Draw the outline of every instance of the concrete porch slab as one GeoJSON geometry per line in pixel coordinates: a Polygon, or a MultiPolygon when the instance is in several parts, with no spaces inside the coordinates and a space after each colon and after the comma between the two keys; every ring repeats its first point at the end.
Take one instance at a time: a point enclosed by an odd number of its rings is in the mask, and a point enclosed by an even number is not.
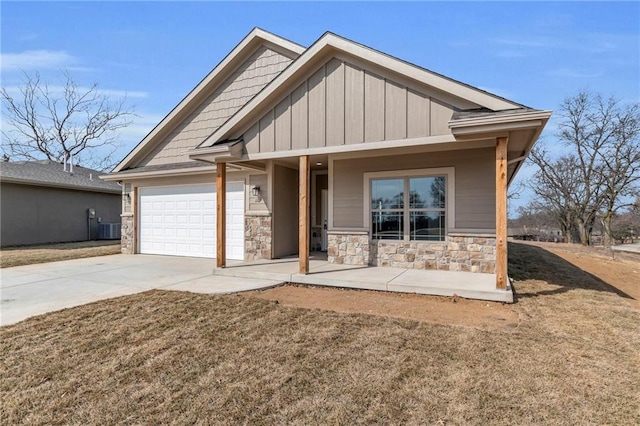
{"type": "Polygon", "coordinates": [[[472,299],[487,300],[508,303],[513,303],[513,292],[510,286],[505,290],[495,289],[496,278],[495,274],[488,274],[453,271],[422,270],[386,267],[377,267],[331,264],[323,260],[310,260],[309,274],[298,274],[298,258],[287,258],[268,261],[246,262],[228,262],[227,268],[214,268],[214,275],[279,281],[292,283],[399,292],[446,296],[457,296],[472,299]]]}

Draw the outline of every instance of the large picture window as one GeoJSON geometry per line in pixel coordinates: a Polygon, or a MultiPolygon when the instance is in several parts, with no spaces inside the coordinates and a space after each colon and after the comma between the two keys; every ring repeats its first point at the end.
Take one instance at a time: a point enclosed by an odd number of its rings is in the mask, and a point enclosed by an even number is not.
{"type": "Polygon", "coordinates": [[[447,173],[440,175],[423,175],[395,177],[391,176],[373,177],[369,179],[371,237],[375,240],[443,241],[445,237],[447,224],[447,173]]]}

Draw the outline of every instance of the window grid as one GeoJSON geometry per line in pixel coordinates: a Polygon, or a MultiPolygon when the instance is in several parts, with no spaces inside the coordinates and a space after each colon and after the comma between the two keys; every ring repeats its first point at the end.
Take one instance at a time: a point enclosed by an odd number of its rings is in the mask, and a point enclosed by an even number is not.
{"type": "Polygon", "coordinates": [[[402,208],[383,208],[380,201],[380,207],[376,208],[370,207],[370,226],[372,239],[379,240],[430,241],[436,242],[445,240],[446,216],[447,179],[446,175],[428,175],[381,178],[370,179],[369,186],[370,200],[373,200],[373,190],[374,182],[398,180],[403,179],[403,191],[402,195],[403,199],[402,208]],[[441,184],[444,197],[441,203],[442,207],[411,207],[411,179],[420,179],[423,178],[442,178],[441,184]],[[438,223],[438,230],[437,235],[429,232],[422,238],[418,238],[417,231],[413,218],[417,217],[419,213],[437,214],[437,219],[433,219],[438,223]],[[387,223],[387,219],[395,214],[398,218],[398,230],[394,233],[390,232],[381,225],[387,223]]]}

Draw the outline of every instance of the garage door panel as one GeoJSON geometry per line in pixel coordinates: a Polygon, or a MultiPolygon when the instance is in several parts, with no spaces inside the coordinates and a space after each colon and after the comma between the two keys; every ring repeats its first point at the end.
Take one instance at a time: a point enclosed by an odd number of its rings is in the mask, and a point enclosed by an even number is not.
{"type": "MultiPolygon", "coordinates": [[[[215,184],[174,187],[140,188],[139,248],[141,253],[207,257],[215,257],[216,218],[215,217],[216,199],[215,184]]],[[[227,257],[231,259],[244,259],[244,183],[228,183],[227,188],[227,257]]]]}

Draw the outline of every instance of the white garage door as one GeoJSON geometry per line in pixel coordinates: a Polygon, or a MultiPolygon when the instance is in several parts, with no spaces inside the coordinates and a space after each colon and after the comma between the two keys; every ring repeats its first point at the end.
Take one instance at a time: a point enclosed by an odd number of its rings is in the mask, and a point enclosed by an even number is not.
{"type": "MultiPolygon", "coordinates": [[[[214,258],[216,254],[216,188],[214,184],[170,187],[140,188],[139,213],[139,252],[145,254],[155,254],[214,258]]],[[[244,256],[244,192],[242,183],[231,182],[227,184],[227,215],[226,219],[227,245],[227,258],[242,260],[244,256]]]]}

